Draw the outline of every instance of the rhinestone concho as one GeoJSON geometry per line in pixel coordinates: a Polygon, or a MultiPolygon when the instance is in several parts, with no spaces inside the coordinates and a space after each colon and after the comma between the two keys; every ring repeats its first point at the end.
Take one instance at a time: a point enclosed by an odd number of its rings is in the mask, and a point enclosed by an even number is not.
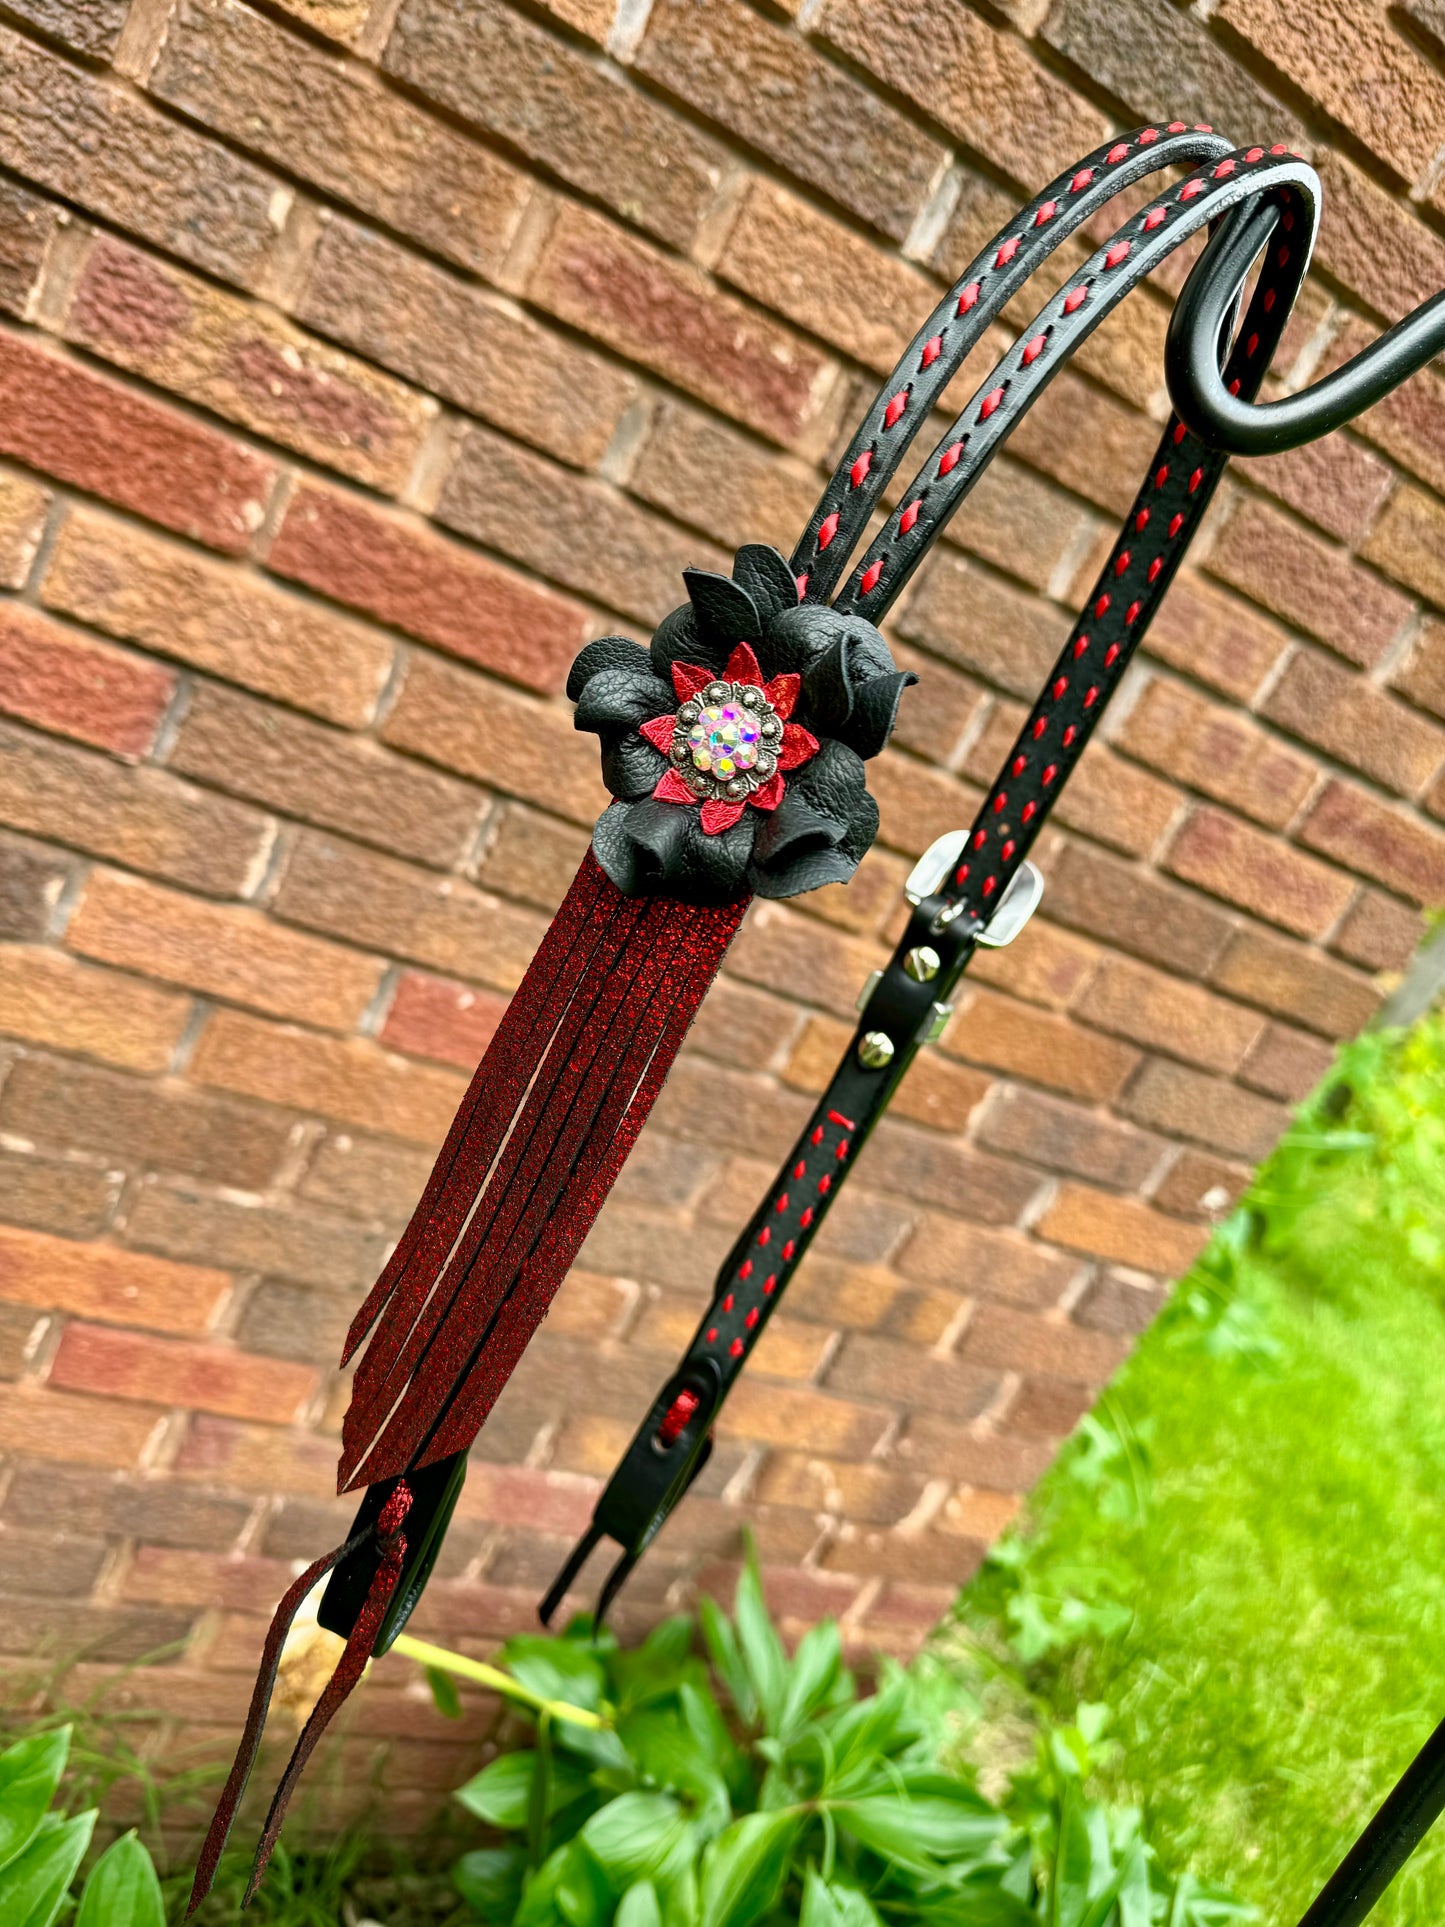
{"type": "Polygon", "coordinates": [[[694,794],[703,799],[744,800],[774,775],[784,727],[761,688],[753,684],[717,680],[678,708],[670,759],[694,794]]]}

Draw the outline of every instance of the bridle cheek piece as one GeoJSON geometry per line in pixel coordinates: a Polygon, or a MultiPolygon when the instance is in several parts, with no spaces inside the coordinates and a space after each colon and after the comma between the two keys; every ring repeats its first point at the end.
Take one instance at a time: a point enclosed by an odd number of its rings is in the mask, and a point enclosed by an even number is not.
{"type": "MultiPolygon", "coordinates": [[[[778,1177],[722,1265],[707,1312],[598,1500],[592,1522],[540,1608],[549,1621],[601,1538],[621,1548],[598,1601],[597,1621],[706,1462],[720,1409],[915,1054],[947,1024],[955,988],[977,947],[1008,944],[1036,909],[1044,884],[1028,853],[1118,686],[1200,523],[1230,454],[1298,446],[1350,418],[1445,348],[1445,295],[1305,393],[1261,406],[1255,398],[1308,266],[1320,209],[1316,174],[1282,145],[1235,148],[1207,127],[1172,122],[1108,142],[1049,185],[972,261],[915,336],[852,438],[790,558],[759,544],[739,549],[730,575],[685,570],[686,601],[660,624],[648,648],[616,635],[586,645],[567,681],[578,727],[597,733],[611,805],[463,1099],[413,1217],[346,1337],[342,1363],[357,1362],[342,1434],[338,1489],[365,1491],[350,1538],[299,1576],[273,1618],[240,1747],[200,1858],[191,1910],[208,1892],[256,1753],[286,1632],[308,1591],[327,1578],[318,1619],[347,1642],[270,1805],[247,1898],[261,1880],[291,1790],[323,1730],[372,1658],[387,1651],[425,1588],[462,1485],[467,1451],[583,1244],[754,895],[783,899],[851,876],[879,828],[865,764],[886,745],[909,673],[897,670],[878,625],[1022,414],[1103,318],[1178,246],[1207,225],[1215,229],[1174,311],[1165,366],[1176,408],[1104,568],[973,824],[936,840],[908,877],[909,922],[888,963],[862,986],[857,1030],[778,1177]],[[1194,171],[1156,193],[1047,301],[924,461],[863,553],[857,554],[899,464],[969,354],[1040,263],[1122,189],[1181,163],[1194,171]],[[1241,291],[1256,260],[1260,271],[1240,320],[1241,291]]],[[[1301,1927],[1354,1927],[1445,1801],[1445,1726],[1440,1729],[1310,1912],[1301,1927]]]]}

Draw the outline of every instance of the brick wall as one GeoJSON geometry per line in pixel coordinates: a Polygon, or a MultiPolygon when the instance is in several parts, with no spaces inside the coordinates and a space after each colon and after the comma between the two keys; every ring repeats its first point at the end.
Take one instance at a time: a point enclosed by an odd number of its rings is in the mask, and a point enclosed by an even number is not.
{"type": "MultiPolygon", "coordinates": [[[[609,628],[644,633],[678,598],[678,571],[752,537],[789,545],[858,406],[940,289],[1019,200],[1107,130],[1171,111],[1310,151],[1329,195],[1315,272],[1285,346],[1290,380],[1327,368],[1445,282],[1445,12],[1438,3],[1157,0],[529,0],[5,0],[0,10],[0,461],[0,1032],[0,1644],[87,1651],[78,1687],[169,1641],[180,1656],[120,1690],[164,1714],[167,1757],[236,1721],[273,1597],[351,1514],[332,1495],[340,1332],[410,1207],[471,1068],[581,854],[601,789],[559,691],[574,648],[609,628]]],[[[637,1576],[621,1617],[635,1626],[734,1563],[747,1521],[791,1619],[838,1611],[859,1641],[907,1649],[946,1604],[1344,1037],[1364,1024],[1445,884],[1445,388],[1432,373],[1323,446],[1240,466],[1041,850],[1046,908],[1013,951],[979,958],[948,1034],[919,1062],[728,1411],[714,1465],[637,1576]]],[[[1163,414],[1164,288],[1134,296],[1027,419],[892,623],[900,656],[925,675],[876,774],[884,831],[853,887],[754,910],[649,1129],[558,1304],[485,1432],[423,1627],[478,1650],[523,1624],[696,1315],[714,1270],[840,1048],[855,991],[894,933],[909,858],[970,815],[1130,496],[1163,414]]],[[[429,1813],[478,1729],[447,1729],[386,1668],[343,1744],[361,1757],[387,1738],[390,1824],[429,1813]]]]}

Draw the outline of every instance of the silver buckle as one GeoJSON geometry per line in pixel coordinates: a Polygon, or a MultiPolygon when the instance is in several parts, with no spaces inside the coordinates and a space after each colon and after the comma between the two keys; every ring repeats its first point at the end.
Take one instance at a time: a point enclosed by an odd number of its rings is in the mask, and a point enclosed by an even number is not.
{"type": "MultiPolygon", "coordinates": [[[[986,947],[1004,947],[1015,939],[1038,907],[1045,881],[1034,864],[1025,860],[1016,871],[984,929],[978,935],[975,942],[986,947]]],[[[904,895],[915,908],[925,899],[938,891],[962,857],[968,841],[968,831],[958,830],[939,836],[920,857],[904,883],[904,895]]]]}

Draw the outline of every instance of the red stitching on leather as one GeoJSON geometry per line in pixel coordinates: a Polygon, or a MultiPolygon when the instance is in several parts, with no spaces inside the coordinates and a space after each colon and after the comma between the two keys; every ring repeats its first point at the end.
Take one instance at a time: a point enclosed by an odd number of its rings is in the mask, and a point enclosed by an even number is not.
{"type": "Polygon", "coordinates": [[[1196,468],[1190,476],[1188,487],[1191,494],[1196,492],[1203,478],[1203,468],[1196,468]]]}
{"type": "Polygon", "coordinates": [[[1080,635],[1073,644],[1073,655],[1076,661],[1085,654],[1089,645],[1089,639],[1087,635],[1080,635]]]}
{"type": "Polygon", "coordinates": [[[921,354],[920,369],[928,369],[938,357],[942,349],[942,335],[935,334],[925,343],[921,354]]]}
{"type": "Polygon", "coordinates": [[[1264,150],[1260,147],[1256,146],[1248,150],[1245,156],[1246,163],[1255,164],[1262,158],[1264,150]]]}
{"type": "Polygon", "coordinates": [[[1220,179],[1227,177],[1235,171],[1236,164],[1233,158],[1224,158],[1213,171],[1213,178],[1220,179]]]}
{"type": "Polygon", "coordinates": [[[881,576],[883,568],[882,558],[875,560],[865,571],[860,581],[859,587],[861,594],[869,594],[876,585],[881,576]]]}
{"type": "Polygon", "coordinates": [[[1002,847],[1000,854],[1002,861],[1006,862],[1010,860],[1014,854],[1017,846],[1013,840],[1008,840],[1002,847]]]}
{"type": "Polygon", "coordinates": [[[1107,612],[1111,604],[1111,597],[1105,592],[1097,598],[1093,606],[1093,612],[1096,620],[1101,619],[1107,612]]]}
{"type": "Polygon", "coordinates": [[[799,1219],[800,1227],[804,1229],[808,1228],[811,1224],[813,1220],[813,1208],[810,1206],[804,1208],[799,1219]]]}
{"type": "Polygon", "coordinates": [[[745,1348],[743,1342],[740,1338],[735,1337],[731,1342],[729,1346],[729,1352],[732,1357],[737,1358],[742,1356],[745,1348]]]}
{"type": "Polygon", "coordinates": [[[848,1119],[836,1110],[830,1110],[827,1115],[829,1121],[850,1132],[856,1128],[855,1121],[848,1119]]]}
{"type": "Polygon", "coordinates": [[[771,1228],[765,1224],[758,1233],[757,1242],[759,1246],[765,1246],[769,1244],[771,1239],[771,1228]]]}
{"type": "Polygon", "coordinates": [[[1185,424],[1181,421],[1176,423],[1171,433],[1174,445],[1178,446],[1183,440],[1187,432],[1185,424]]]}
{"type": "Polygon", "coordinates": [[[1131,251],[1131,243],[1127,240],[1123,240],[1114,244],[1105,255],[1104,265],[1106,269],[1111,269],[1119,265],[1127,258],[1131,251]]]}
{"type": "Polygon", "coordinates": [[[781,1257],[784,1262],[790,1261],[794,1255],[796,1247],[794,1240],[789,1240],[784,1245],[781,1253],[781,1257]]]}
{"type": "Polygon", "coordinates": [[[1131,625],[1138,618],[1142,604],[1136,600],[1129,605],[1125,612],[1125,623],[1131,625]]]}
{"type": "Polygon", "coordinates": [[[1035,740],[1037,740],[1045,733],[1047,726],[1047,722],[1045,718],[1039,716],[1035,721],[1032,727],[1032,733],[1035,740]]]}
{"type": "Polygon", "coordinates": [[[666,1447],[674,1444],[700,1405],[700,1397],[695,1391],[685,1388],[679,1392],[661,1421],[657,1435],[658,1442],[666,1447]]]}
{"type": "Polygon", "coordinates": [[[1007,802],[1007,796],[1005,792],[999,792],[995,797],[992,806],[994,814],[1000,814],[1006,806],[1007,802]]]}
{"type": "Polygon", "coordinates": [[[1116,577],[1121,576],[1128,568],[1130,561],[1130,551],[1124,549],[1116,557],[1114,563],[1114,573],[1116,577]]]}
{"type": "Polygon", "coordinates": [[[1146,231],[1152,231],[1162,224],[1166,217],[1166,210],[1162,207],[1154,207],[1144,216],[1142,224],[1146,231]]]}
{"type": "MultiPolygon", "coordinates": [[[[753,1329],[757,1324],[760,1316],[757,1306],[752,1306],[746,1313],[744,1322],[747,1329],[753,1329]]],[[[789,1254],[785,1250],[785,1255],[789,1254]]]]}
{"type": "Polygon", "coordinates": [[[972,841],[972,847],[976,851],[982,847],[986,841],[986,832],[980,828],[974,834],[972,841]]]}
{"type": "Polygon", "coordinates": [[[999,386],[993,390],[985,398],[981,406],[977,419],[980,424],[989,419],[1004,399],[1005,387],[999,386]]]}
{"type": "Polygon", "coordinates": [[[1036,213],[1032,224],[1034,228],[1040,227],[1053,217],[1057,210],[1056,203],[1051,200],[1042,204],[1036,213]]]}
{"type": "Polygon", "coordinates": [[[722,1302],[721,1308],[724,1313],[730,1313],[734,1307],[734,1298],[732,1293],[728,1293],[724,1298],[722,1302]]]}
{"type": "Polygon", "coordinates": [[[820,525],[816,540],[819,551],[825,551],[831,543],[837,531],[840,518],[836,511],[829,514],[820,525]]]}
{"type": "Polygon", "coordinates": [[[1061,675],[1054,682],[1051,687],[1052,698],[1056,701],[1061,699],[1068,689],[1068,679],[1061,675]]]}
{"type": "Polygon", "coordinates": [[[1181,202],[1187,202],[1205,190],[1205,185],[1202,181],[1192,178],[1183,183],[1178,197],[1181,202]]]}
{"type": "Polygon", "coordinates": [[[1156,557],[1150,562],[1147,572],[1147,581],[1151,584],[1156,580],[1163,567],[1162,557],[1156,557]]]}
{"type": "Polygon", "coordinates": [[[1091,184],[1094,177],[1094,168],[1085,168],[1076,173],[1072,179],[1070,186],[1070,191],[1076,193],[1091,184]]]}
{"type": "Polygon", "coordinates": [[[1121,652],[1118,643],[1111,643],[1106,650],[1103,663],[1106,668],[1112,667],[1121,652]]]}
{"type": "Polygon", "coordinates": [[[1042,781],[1046,786],[1052,783],[1057,774],[1057,766],[1053,764],[1047,765],[1042,773],[1042,781]]]}
{"type": "Polygon", "coordinates": [[[825,1173],[818,1181],[817,1188],[820,1194],[826,1195],[831,1187],[831,1177],[825,1173]]]}
{"type": "Polygon", "coordinates": [[[1088,292],[1087,286],[1077,286],[1066,295],[1063,305],[1064,314],[1072,314],[1080,307],[1087,298],[1088,292]]]}
{"type": "Polygon", "coordinates": [[[1021,237],[1013,236],[1006,239],[996,252],[993,265],[997,269],[1001,269],[1012,261],[1020,245],[1021,237]]]}
{"type": "Polygon", "coordinates": [[[1162,489],[1167,482],[1170,473],[1168,465],[1163,465],[1156,472],[1154,478],[1154,485],[1156,489],[1162,489]]]}
{"type": "Polygon", "coordinates": [[[1110,149],[1105,157],[1106,163],[1111,165],[1116,164],[1127,156],[1129,152],[1129,144],[1120,142],[1110,149]]]}
{"type": "Polygon", "coordinates": [[[1024,350],[1022,360],[1024,366],[1029,366],[1041,354],[1047,343],[1047,334],[1039,334],[1030,341],[1024,350]]]}
{"type": "Polygon", "coordinates": [[[1159,138],[1158,130],[1149,128],[1142,131],[1137,138],[1140,146],[1152,144],[1159,138]]]}
{"type": "Polygon", "coordinates": [[[1134,524],[1136,533],[1142,532],[1150,521],[1151,511],[1147,506],[1138,511],[1135,517],[1134,524]]]}
{"type": "Polygon", "coordinates": [[[775,1204],[775,1210],[781,1213],[788,1208],[789,1198],[787,1193],[783,1192],[779,1196],[775,1204]]]}
{"type": "Polygon", "coordinates": [[[1011,774],[1016,777],[1022,773],[1027,764],[1027,757],[1021,754],[1015,757],[1011,765],[1011,774]]]}
{"type": "Polygon", "coordinates": [[[1100,692],[1097,685],[1091,685],[1085,693],[1084,704],[1085,709],[1092,708],[1097,700],[1100,692]]]}
{"type": "Polygon", "coordinates": [[[997,877],[992,875],[985,879],[982,888],[982,894],[986,899],[993,894],[997,887],[997,877]]]}
{"type": "Polygon", "coordinates": [[[922,504],[921,498],[917,498],[905,507],[899,519],[899,532],[904,535],[911,531],[917,520],[922,504]]]}
{"type": "Polygon", "coordinates": [[[872,461],[872,452],[866,449],[855,461],[850,471],[850,480],[852,488],[857,489],[866,477],[871,467],[872,461]]]}
{"type": "Polygon", "coordinates": [[[903,415],[908,405],[909,391],[905,388],[894,395],[887,404],[884,416],[884,429],[891,429],[903,415]]]}
{"type": "Polygon", "coordinates": [[[976,304],[981,292],[981,283],[974,282],[969,284],[961,291],[957,305],[957,313],[961,315],[966,313],[976,304]]]}
{"type": "Polygon", "coordinates": [[[1075,739],[1077,734],[1076,728],[1072,723],[1065,728],[1062,738],[1062,743],[1065,748],[1070,747],[1075,739]]]}
{"type": "Polygon", "coordinates": [[[1021,818],[1022,822],[1027,823],[1036,812],[1036,804],[1031,801],[1025,804],[1021,812],[1021,818]]]}
{"type": "Polygon", "coordinates": [[[1167,533],[1170,538],[1174,537],[1183,525],[1184,517],[1182,513],[1176,512],[1169,523],[1167,533]]]}
{"type": "Polygon", "coordinates": [[[939,462],[939,472],[940,476],[949,474],[960,458],[965,446],[965,441],[961,440],[952,444],[943,452],[939,462]]]}
{"type": "Polygon", "coordinates": [[[770,1274],[764,1281],[762,1288],[765,1295],[772,1295],[777,1285],[777,1281],[776,1274],[770,1274]]]}
{"type": "Polygon", "coordinates": [[[743,1261],[738,1270],[738,1275],[739,1279],[746,1281],[751,1275],[753,1268],[753,1263],[750,1257],[743,1261]]]}
{"type": "Polygon", "coordinates": [[[822,1141],[824,1136],[823,1128],[820,1124],[810,1135],[810,1142],[815,1146],[819,1145],[822,1141]]]}

